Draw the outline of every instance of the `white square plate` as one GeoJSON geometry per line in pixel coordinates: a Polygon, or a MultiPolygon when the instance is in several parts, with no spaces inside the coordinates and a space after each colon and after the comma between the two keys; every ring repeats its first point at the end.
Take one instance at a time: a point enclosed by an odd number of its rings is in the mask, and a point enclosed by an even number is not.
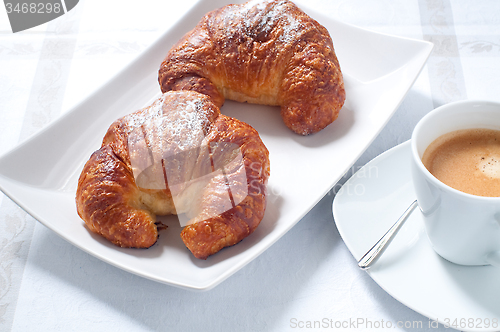
{"type": "Polygon", "coordinates": [[[431,52],[432,43],[378,34],[347,25],[308,9],[304,10],[328,29],[334,41],[335,48],[344,75],[347,99],[338,119],[331,125],[319,133],[306,137],[298,136],[284,126],[278,108],[228,102],[221,109],[222,113],[245,121],[257,129],[270,152],[271,172],[268,189],[268,205],[265,216],[257,230],[238,245],[225,249],[204,261],[196,260],[183,244],[179,236],[181,229],[175,217],[163,218],[170,227],[160,232],[159,242],[147,250],[121,249],[88,231],[77,214],[74,197],[78,178],[83,166],[93,151],[99,148],[103,135],[114,120],[147,105],[160,94],[157,78],[157,70],[168,50],[177,40],[194,27],[206,12],[225,5],[227,0],[205,0],[199,2],[190,12],[135,61],[95,93],[33,137],[0,158],[0,189],[36,219],[74,245],[108,263],[135,274],[163,283],[191,289],[210,289],[237,271],[268,248],[298,222],[336,183],[364,151],[391,117],[416,79],[431,52]]]}

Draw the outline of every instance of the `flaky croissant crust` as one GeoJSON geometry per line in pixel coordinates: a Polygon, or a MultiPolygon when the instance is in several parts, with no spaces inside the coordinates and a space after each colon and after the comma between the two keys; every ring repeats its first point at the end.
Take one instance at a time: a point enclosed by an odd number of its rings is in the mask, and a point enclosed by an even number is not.
{"type": "Polygon", "coordinates": [[[311,18],[290,1],[278,0],[276,1],[252,1],[239,5],[229,5],[206,14],[196,27],[171,48],[160,67],[159,74],[159,82],[163,92],[174,90],[193,90],[209,95],[218,107],[222,106],[225,98],[243,102],[281,106],[281,114],[285,124],[296,133],[306,135],[320,131],[336,119],[345,99],[344,85],[341,71],[334,49],[332,40],[326,28],[311,18]]]}
{"type": "Polygon", "coordinates": [[[266,204],[266,185],[269,174],[269,154],[255,129],[240,121],[223,115],[207,96],[195,92],[181,91],[165,93],[149,107],[119,119],[110,126],[103,140],[101,148],[94,153],[85,165],[79,178],[76,196],[77,211],[90,230],[103,236],[114,244],[123,247],[148,248],[157,241],[156,215],[187,213],[195,216],[191,223],[184,228],[181,234],[182,240],[195,257],[204,259],[225,247],[234,245],[253,232],[263,218],[266,204]],[[181,179],[187,183],[198,176],[196,172],[206,166],[206,160],[232,160],[234,153],[217,147],[230,144],[241,151],[241,162],[226,163],[223,175],[215,176],[202,188],[182,189],[178,195],[180,204],[175,205],[169,180],[164,181],[165,188],[148,187],[148,183],[138,186],[132,161],[142,152],[134,149],[130,142],[136,132],[145,133],[141,138],[148,146],[146,154],[150,156],[158,152],[175,157],[170,162],[180,161],[192,167],[172,168],[171,179],[181,179]],[[233,188],[231,201],[239,203],[221,213],[209,213],[227,200],[228,188],[233,188]],[[204,158],[202,146],[212,146],[211,159],[204,158]],[[244,188],[246,196],[242,194],[239,200],[235,188],[244,188]]]}

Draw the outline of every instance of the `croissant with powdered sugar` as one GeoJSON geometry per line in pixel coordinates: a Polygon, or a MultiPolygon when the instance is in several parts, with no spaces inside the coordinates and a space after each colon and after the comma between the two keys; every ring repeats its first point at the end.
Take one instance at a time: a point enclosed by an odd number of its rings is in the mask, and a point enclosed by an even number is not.
{"type": "Polygon", "coordinates": [[[266,205],[266,186],[269,175],[269,154],[255,129],[241,121],[222,115],[208,96],[192,91],[173,91],[164,94],[149,106],[119,119],[110,126],[103,140],[101,148],[93,153],[83,169],[78,182],[76,197],[77,212],[89,229],[121,247],[148,248],[157,242],[158,234],[156,215],[177,214],[185,227],[181,233],[182,240],[195,257],[204,259],[225,247],[234,245],[253,232],[263,218],[266,205]]]}
{"type": "Polygon", "coordinates": [[[275,1],[252,1],[239,5],[229,5],[206,14],[196,27],[171,48],[160,67],[159,74],[159,82],[163,92],[174,90],[193,90],[209,95],[217,106],[221,107],[225,98],[242,102],[281,106],[281,114],[285,124],[296,133],[306,135],[320,131],[336,119],[345,99],[343,78],[328,30],[311,18],[290,1],[277,0],[275,1]]]}

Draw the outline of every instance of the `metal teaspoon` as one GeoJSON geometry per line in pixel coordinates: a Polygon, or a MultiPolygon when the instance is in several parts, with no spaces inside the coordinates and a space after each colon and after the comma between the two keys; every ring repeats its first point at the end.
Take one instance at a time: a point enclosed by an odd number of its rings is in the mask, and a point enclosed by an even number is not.
{"type": "Polygon", "coordinates": [[[401,227],[418,204],[416,200],[415,200],[400,217],[395,223],[375,245],[358,261],[358,265],[361,269],[365,270],[369,268],[382,254],[386,249],[397,233],[401,227]]]}

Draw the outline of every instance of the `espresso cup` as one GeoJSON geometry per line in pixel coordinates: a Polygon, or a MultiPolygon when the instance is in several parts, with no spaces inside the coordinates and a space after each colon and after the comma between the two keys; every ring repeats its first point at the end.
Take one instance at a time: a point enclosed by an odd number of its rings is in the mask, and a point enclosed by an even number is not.
{"type": "Polygon", "coordinates": [[[432,175],[424,165],[422,161],[422,156],[429,145],[435,140],[443,135],[457,130],[479,128],[500,130],[500,103],[480,101],[461,101],[448,104],[435,109],[422,118],[414,129],[411,139],[411,157],[412,177],[417,200],[424,217],[425,228],[433,248],[440,256],[453,263],[464,265],[490,265],[500,266],[500,197],[486,197],[469,194],[455,189],[445,184],[432,175]]]}

